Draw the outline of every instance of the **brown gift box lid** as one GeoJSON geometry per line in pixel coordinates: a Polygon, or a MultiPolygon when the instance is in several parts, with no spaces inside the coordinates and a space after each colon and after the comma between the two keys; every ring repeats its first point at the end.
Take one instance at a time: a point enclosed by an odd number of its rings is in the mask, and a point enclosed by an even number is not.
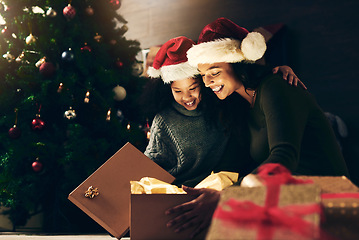
{"type": "Polygon", "coordinates": [[[172,183],[175,178],[136,148],[131,143],[127,143],[119,150],[92,174],[88,178],[69,194],[68,199],[72,202],[116,238],[121,238],[129,230],[130,222],[130,181],[138,181],[143,177],[153,177],[168,183],[172,183]],[[85,197],[85,193],[90,187],[97,188],[100,195],[91,198],[85,197]]]}

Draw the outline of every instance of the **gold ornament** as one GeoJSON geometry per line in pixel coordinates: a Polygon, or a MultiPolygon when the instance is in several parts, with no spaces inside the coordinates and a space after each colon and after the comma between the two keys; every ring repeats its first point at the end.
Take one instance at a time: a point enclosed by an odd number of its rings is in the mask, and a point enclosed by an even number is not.
{"type": "Polygon", "coordinates": [[[36,37],[32,34],[30,32],[30,35],[26,37],[26,41],[25,39],[26,44],[28,44],[28,45],[33,43],[36,42],[36,37]]]}
{"type": "Polygon", "coordinates": [[[56,17],[57,16],[57,12],[53,9],[51,7],[46,11],[46,15],[50,17],[56,17]]]}
{"type": "Polygon", "coordinates": [[[127,94],[125,88],[124,88],[121,86],[117,85],[114,89],[113,87],[113,92],[115,93],[114,98],[115,100],[120,101],[124,100],[125,99],[127,94]]]}
{"type": "Polygon", "coordinates": [[[45,64],[46,58],[46,57],[44,57],[42,58],[35,63],[35,65],[38,69],[44,62],[45,64]]]}
{"type": "Polygon", "coordinates": [[[97,33],[96,32],[96,37],[95,35],[94,40],[98,42],[99,44],[102,40],[102,36],[97,33]]]}
{"type": "Polygon", "coordinates": [[[73,110],[71,106],[70,109],[66,111],[65,110],[64,116],[66,119],[71,120],[75,118],[76,118],[76,113],[74,109],[73,110]]]}
{"type": "Polygon", "coordinates": [[[5,58],[8,62],[12,62],[15,58],[12,54],[10,54],[9,50],[7,53],[3,54],[3,58],[5,58]]]}

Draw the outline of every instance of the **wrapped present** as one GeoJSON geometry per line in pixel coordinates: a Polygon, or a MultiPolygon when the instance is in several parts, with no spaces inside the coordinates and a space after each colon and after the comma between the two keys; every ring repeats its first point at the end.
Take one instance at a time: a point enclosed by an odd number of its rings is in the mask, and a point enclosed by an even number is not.
{"type": "Polygon", "coordinates": [[[298,176],[297,178],[305,180],[309,179],[321,188],[321,202],[324,208],[324,220],[322,223],[322,228],[328,232],[342,240],[346,240],[359,239],[359,188],[355,185],[345,176],[298,176]]]}
{"type": "Polygon", "coordinates": [[[320,196],[320,188],[306,180],[296,179],[291,176],[289,171],[280,165],[275,164],[271,164],[261,168],[258,173],[264,181],[261,187],[248,187],[234,186],[223,190],[219,204],[213,216],[212,222],[206,238],[207,240],[234,239],[284,239],[288,240],[293,239],[317,239],[324,236],[330,239],[331,237],[320,230],[320,219],[321,215],[320,196]]]}

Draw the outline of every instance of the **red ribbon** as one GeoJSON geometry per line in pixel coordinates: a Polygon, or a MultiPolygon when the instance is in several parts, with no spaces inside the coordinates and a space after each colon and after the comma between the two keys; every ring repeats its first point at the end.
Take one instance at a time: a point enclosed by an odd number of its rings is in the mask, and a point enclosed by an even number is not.
{"type": "Polygon", "coordinates": [[[320,231],[319,227],[302,219],[305,215],[317,213],[321,213],[321,208],[319,204],[295,205],[291,205],[282,207],[278,207],[280,188],[280,184],[297,184],[312,183],[312,180],[303,180],[292,177],[290,171],[281,164],[267,163],[258,168],[258,176],[265,181],[263,182],[267,187],[266,197],[264,206],[260,206],[248,201],[239,201],[234,199],[230,199],[222,205],[224,205],[231,210],[224,210],[220,204],[215,211],[213,217],[243,224],[249,224],[253,226],[261,225],[256,239],[271,239],[277,226],[283,226],[293,231],[308,237],[312,237],[313,230],[314,230],[321,234],[321,239],[333,239],[321,231],[320,231]]]}
{"type": "Polygon", "coordinates": [[[278,206],[274,207],[259,206],[249,201],[239,201],[234,199],[230,199],[222,206],[218,206],[213,217],[240,223],[244,223],[247,225],[258,226],[259,223],[262,227],[258,231],[257,239],[271,239],[277,227],[283,226],[295,232],[302,234],[303,236],[312,237],[313,230],[319,229],[318,227],[302,219],[303,216],[310,214],[318,213],[322,210],[318,204],[298,205],[292,205],[279,208],[278,206]],[[223,209],[230,207],[229,211],[223,209]]]}

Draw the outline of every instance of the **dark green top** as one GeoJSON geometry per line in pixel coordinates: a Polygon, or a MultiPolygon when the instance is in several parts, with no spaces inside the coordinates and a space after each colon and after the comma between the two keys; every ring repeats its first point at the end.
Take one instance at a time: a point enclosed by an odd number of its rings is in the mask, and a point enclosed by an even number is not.
{"type": "Polygon", "coordinates": [[[314,98],[308,91],[298,87],[291,86],[278,75],[269,75],[258,87],[255,103],[253,107],[250,111],[248,122],[250,139],[250,155],[258,164],[269,163],[281,163],[293,172],[293,174],[308,175],[349,176],[347,168],[334,134],[333,130],[328,120],[314,98]]]}
{"type": "Polygon", "coordinates": [[[149,143],[144,153],[147,156],[175,177],[177,178],[174,184],[181,185],[183,184],[192,187],[209,175],[219,163],[228,139],[224,133],[224,128],[217,125],[214,121],[210,123],[206,121],[201,111],[197,110],[189,111],[175,101],[172,106],[156,115],[152,123],[149,143]]]}

